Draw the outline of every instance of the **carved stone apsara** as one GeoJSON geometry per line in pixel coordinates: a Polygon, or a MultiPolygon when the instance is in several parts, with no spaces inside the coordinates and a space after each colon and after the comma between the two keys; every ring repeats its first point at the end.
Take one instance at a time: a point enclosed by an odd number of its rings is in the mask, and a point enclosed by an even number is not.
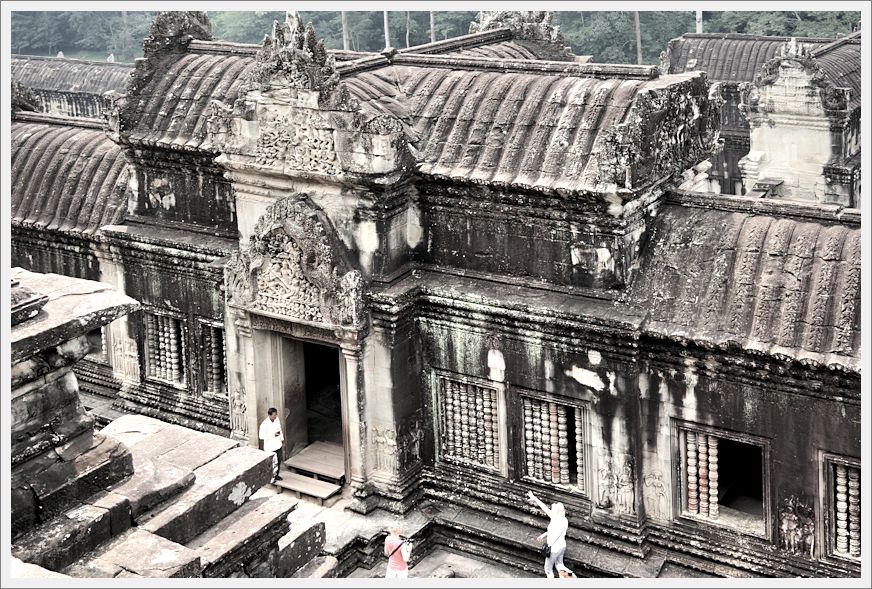
{"type": "Polygon", "coordinates": [[[809,558],[814,558],[815,540],[815,516],[813,508],[802,501],[794,494],[782,500],[778,510],[779,520],[779,547],[790,554],[805,556],[809,558]]]}

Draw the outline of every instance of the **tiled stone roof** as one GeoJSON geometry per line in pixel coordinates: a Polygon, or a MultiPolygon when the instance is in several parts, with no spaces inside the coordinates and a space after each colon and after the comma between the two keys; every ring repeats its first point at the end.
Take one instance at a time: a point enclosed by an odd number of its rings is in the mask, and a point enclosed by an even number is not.
{"type": "Polygon", "coordinates": [[[13,225],[54,230],[66,233],[93,235],[103,226],[120,222],[126,209],[128,168],[120,147],[111,140],[102,129],[70,125],[14,121],[11,130],[11,209],[13,225]]]}
{"type": "Polygon", "coordinates": [[[13,55],[11,61],[12,76],[14,80],[34,89],[85,93],[101,95],[110,91],[124,93],[127,82],[134,67],[129,64],[87,61],[83,60],[37,56],[13,55]]]}

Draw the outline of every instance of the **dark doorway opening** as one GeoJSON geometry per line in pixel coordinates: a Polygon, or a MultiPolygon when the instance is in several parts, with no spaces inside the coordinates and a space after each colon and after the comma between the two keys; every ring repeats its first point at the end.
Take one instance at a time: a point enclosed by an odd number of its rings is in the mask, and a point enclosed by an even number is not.
{"type": "Polygon", "coordinates": [[[339,349],[328,346],[305,342],[304,347],[306,402],[306,415],[309,443],[320,441],[343,445],[342,429],[339,360],[339,349]]]}
{"type": "Polygon", "coordinates": [[[719,502],[722,509],[732,510],[747,517],[762,521],[764,516],[763,497],[763,462],[761,446],[721,438],[719,442],[718,465],[720,484],[719,502]]]}

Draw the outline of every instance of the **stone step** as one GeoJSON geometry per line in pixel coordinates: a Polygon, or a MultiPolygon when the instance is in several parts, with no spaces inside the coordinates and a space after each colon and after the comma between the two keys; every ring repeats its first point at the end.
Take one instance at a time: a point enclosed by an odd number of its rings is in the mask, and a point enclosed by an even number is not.
{"type": "Polygon", "coordinates": [[[299,497],[303,495],[314,498],[321,504],[327,499],[340,493],[342,488],[338,485],[324,481],[318,480],[288,471],[282,470],[281,473],[282,479],[274,482],[275,485],[281,489],[289,489],[299,497]]]}
{"type": "Polygon", "coordinates": [[[291,578],[333,578],[337,577],[338,561],[334,556],[325,555],[316,557],[293,574],[291,578]]]}
{"type": "Polygon", "coordinates": [[[143,529],[185,545],[243,505],[246,499],[271,480],[273,454],[249,447],[236,447],[222,454],[217,458],[194,470],[195,482],[175,498],[140,516],[136,523],[143,529]]]}
{"type": "Polygon", "coordinates": [[[320,521],[314,522],[310,520],[302,524],[298,523],[291,525],[291,530],[278,541],[277,567],[275,576],[279,578],[288,578],[318,555],[324,549],[326,538],[325,524],[320,521]]]}
{"type": "Polygon", "coordinates": [[[104,578],[136,577],[159,578],[195,578],[201,576],[201,562],[198,553],[180,544],[138,528],[133,528],[85,555],[61,571],[73,577],[104,578]]]}
{"type": "Polygon", "coordinates": [[[111,519],[109,510],[91,505],[80,505],[59,515],[48,522],[30,530],[18,538],[12,546],[12,555],[24,562],[55,571],[59,571],[80,557],[111,538],[111,519]]]}
{"type": "Polygon", "coordinates": [[[319,441],[311,444],[284,462],[291,472],[301,471],[313,475],[317,480],[322,478],[341,485],[345,480],[345,460],[343,448],[341,444],[330,443],[319,441]]]}
{"type": "Polygon", "coordinates": [[[297,501],[288,497],[273,496],[248,500],[239,508],[200,535],[187,543],[187,547],[199,554],[203,568],[203,577],[226,577],[234,571],[262,557],[277,545],[280,538],[286,534],[290,527],[287,516],[296,507],[297,501]]]}

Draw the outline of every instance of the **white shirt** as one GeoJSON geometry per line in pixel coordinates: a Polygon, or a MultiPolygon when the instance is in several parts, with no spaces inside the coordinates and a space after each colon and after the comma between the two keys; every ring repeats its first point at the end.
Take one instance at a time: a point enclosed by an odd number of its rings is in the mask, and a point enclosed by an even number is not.
{"type": "Polygon", "coordinates": [[[556,517],[551,519],[547,530],[547,536],[546,543],[554,549],[555,547],[565,546],[565,536],[568,529],[568,519],[565,517],[556,517]]]}
{"type": "Polygon", "coordinates": [[[261,424],[259,430],[259,438],[264,440],[264,451],[272,452],[281,448],[283,443],[284,438],[282,432],[279,417],[272,421],[268,416],[261,424]],[[278,431],[278,436],[275,435],[278,431]]]}

